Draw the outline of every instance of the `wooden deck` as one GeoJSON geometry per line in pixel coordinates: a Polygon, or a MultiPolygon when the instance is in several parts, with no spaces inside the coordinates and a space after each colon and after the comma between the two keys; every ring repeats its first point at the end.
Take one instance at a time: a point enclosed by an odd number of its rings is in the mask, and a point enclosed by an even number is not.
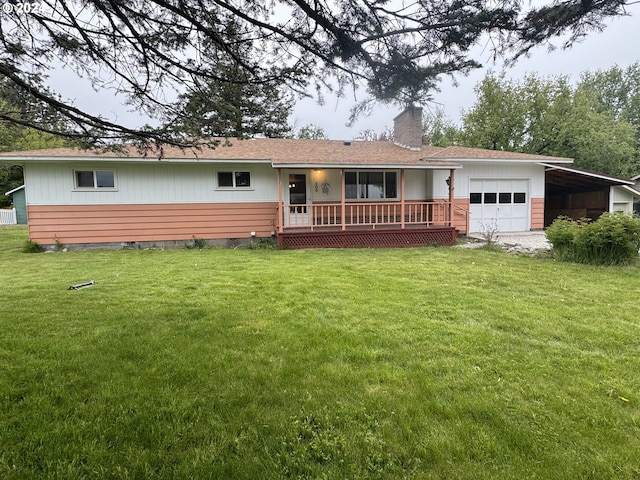
{"type": "Polygon", "coordinates": [[[452,213],[462,215],[462,223],[468,223],[468,212],[450,208],[450,203],[445,201],[408,201],[404,202],[372,202],[320,203],[296,205],[282,205],[282,223],[278,231],[279,245],[285,248],[348,248],[409,247],[439,245],[449,246],[454,244],[459,231],[450,217],[452,213]]]}

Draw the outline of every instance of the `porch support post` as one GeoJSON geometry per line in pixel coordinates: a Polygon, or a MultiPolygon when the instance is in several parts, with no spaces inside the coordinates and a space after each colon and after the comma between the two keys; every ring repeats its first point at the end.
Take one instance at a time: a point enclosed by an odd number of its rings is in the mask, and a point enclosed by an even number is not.
{"type": "Polygon", "coordinates": [[[455,169],[450,169],[449,194],[449,226],[453,227],[454,198],[454,177],[455,169]]]}
{"type": "Polygon", "coordinates": [[[283,220],[284,210],[282,190],[282,170],[278,168],[277,171],[278,196],[277,221],[277,225],[278,233],[283,233],[283,220]]]}
{"type": "Polygon", "coordinates": [[[401,210],[401,229],[405,229],[405,168],[401,169],[401,186],[400,190],[401,210]]]}
{"type": "Polygon", "coordinates": [[[346,217],[346,195],[345,174],[345,170],[341,168],[341,230],[346,230],[345,215],[346,217]]]}

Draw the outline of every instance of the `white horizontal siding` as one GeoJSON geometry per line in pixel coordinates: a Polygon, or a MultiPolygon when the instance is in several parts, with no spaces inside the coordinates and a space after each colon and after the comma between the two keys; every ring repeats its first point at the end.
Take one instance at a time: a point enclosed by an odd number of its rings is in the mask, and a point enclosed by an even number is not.
{"type": "Polygon", "coordinates": [[[88,163],[76,164],[25,164],[26,185],[29,205],[122,204],[223,202],[233,203],[277,201],[277,180],[276,171],[267,164],[172,164],[159,162],[155,164],[92,164],[88,163]],[[116,191],[74,191],[73,170],[113,169],[116,173],[116,191]],[[252,189],[216,190],[215,174],[217,170],[238,171],[251,171],[252,189]]]}

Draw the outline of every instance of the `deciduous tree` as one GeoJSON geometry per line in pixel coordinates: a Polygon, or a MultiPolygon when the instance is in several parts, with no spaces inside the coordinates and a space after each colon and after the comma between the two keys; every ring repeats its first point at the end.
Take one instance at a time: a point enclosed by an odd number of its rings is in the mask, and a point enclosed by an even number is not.
{"type": "Polygon", "coordinates": [[[634,127],[622,116],[617,117],[608,109],[602,107],[596,91],[584,85],[573,86],[566,77],[541,78],[535,75],[528,75],[521,81],[513,81],[491,73],[476,87],[477,100],[471,109],[463,114],[462,127],[454,136],[455,142],[467,146],[575,158],[575,166],[614,175],[631,176],[637,169],[637,153],[634,127]]]}

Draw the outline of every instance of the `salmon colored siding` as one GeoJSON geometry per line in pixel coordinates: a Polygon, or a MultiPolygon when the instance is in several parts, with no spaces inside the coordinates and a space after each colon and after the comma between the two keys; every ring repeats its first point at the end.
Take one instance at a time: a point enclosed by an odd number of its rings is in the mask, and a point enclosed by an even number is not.
{"type": "MultiPolygon", "coordinates": [[[[453,227],[462,232],[467,233],[467,227],[469,207],[469,198],[454,198],[453,203],[454,207],[453,212],[453,227]]],[[[439,217],[437,215],[434,219],[435,222],[445,223],[447,214],[445,210],[443,210],[443,215],[439,217]]],[[[448,199],[434,199],[433,202],[448,202],[448,199]]]]}
{"type": "Polygon", "coordinates": [[[544,228],[544,198],[531,198],[531,229],[540,229],[544,228]]]}
{"type": "Polygon", "coordinates": [[[453,226],[458,230],[467,233],[468,225],[468,214],[470,206],[468,198],[454,198],[454,205],[453,226]]]}
{"type": "Polygon", "coordinates": [[[56,239],[63,244],[74,244],[187,240],[194,238],[211,239],[250,238],[252,231],[259,237],[271,236],[276,229],[277,209],[277,202],[260,202],[256,203],[211,204],[207,203],[187,204],[95,205],[62,205],[52,206],[32,205],[28,207],[31,240],[46,245],[55,244],[56,239]]]}

